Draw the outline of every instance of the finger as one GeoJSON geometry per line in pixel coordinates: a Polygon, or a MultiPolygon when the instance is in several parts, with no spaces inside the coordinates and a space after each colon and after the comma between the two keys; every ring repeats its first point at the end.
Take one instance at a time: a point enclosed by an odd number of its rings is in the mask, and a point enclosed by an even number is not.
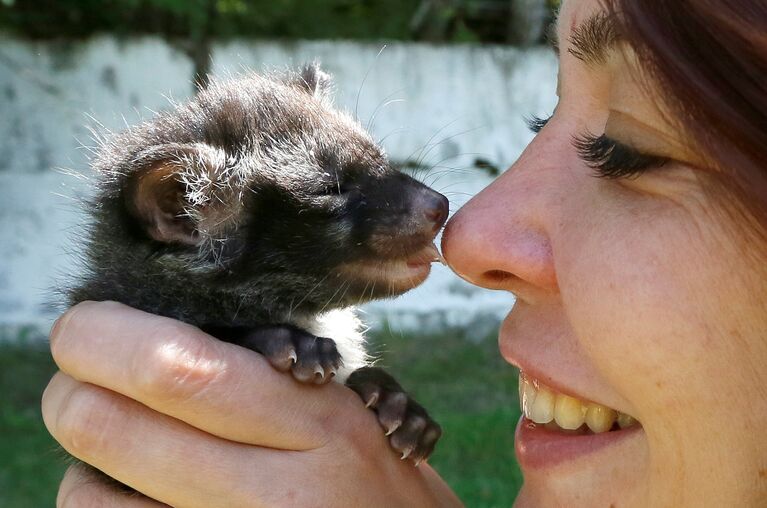
{"type": "Polygon", "coordinates": [[[59,319],[51,333],[51,348],[53,356],[60,369],[76,379],[101,386],[134,399],[158,411],[182,420],[198,428],[230,440],[283,449],[311,449],[322,445],[328,437],[316,429],[324,423],[359,403],[349,391],[334,383],[324,387],[302,385],[271,367],[261,355],[215,339],[192,326],[170,319],[148,314],[114,302],[85,302],[72,308],[59,319]]]}
{"type": "Polygon", "coordinates": [[[93,385],[80,382],[62,373],[57,373],[44,392],[42,401],[43,419],[50,433],[72,455],[97,468],[113,478],[156,500],[175,506],[196,507],[253,505],[253,494],[238,499],[239,493],[253,485],[275,484],[259,478],[257,469],[251,466],[253,454],[259,450],[259,460],[278,465],[280,460],[272,454],[285,453],[232,442],[212,436],[171,417],[156,412],[129,398],[93,385]],[[246,479],[240,473],[250,473],[246,479]],[[252,498],[249,503],[245,497],[252,498]]]}
{"type": "Polygon", "coordinates": [[[178,420],[154,411],[129,398],[90,384],[77,381],[63,373],[57,373],[43,395],[42,409],[45,423],[51,433],[71,454],[93,465],[108,475],[162,503],[189,508],[220,506],[438,506],[425,487],[439,479],[428,467],[415,468],[391,454],[386,441],[380,433],[370,432],[376,425],[372,413],[359,409],[358,414],[366,418],[350,417],[351,425],[340,439],[322,449],[298,452],[276,450],[233,442],[205,433],[178,420]],[[373,482],[377,488],[369,488],[368,482],[373,482]]]}
{"type": "Polygon", "coordinates": [[[81,508],[87,506],[105,508],[168,508],[168,505],[150,499],[139,493],[126,493],[114,486],[104,482],[88,468],[78,465],[74,465],[67,470],[59,487],[56,504],[56,508],[81,508]]]}

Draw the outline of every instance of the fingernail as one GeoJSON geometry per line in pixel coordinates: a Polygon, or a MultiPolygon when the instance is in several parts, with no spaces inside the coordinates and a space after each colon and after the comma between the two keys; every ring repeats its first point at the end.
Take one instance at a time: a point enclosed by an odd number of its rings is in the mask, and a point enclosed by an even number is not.
{"type": "Polygon", "coordinates": [[[58,338],[64,328],[66,324],[71,318],[71,316],[76,312],[75,307],[69,309],[57,319],[53,324],[50,331],[49,336],[49,342],[52,343],[58,338]]]}
{"type": "Polygon", "coordinates": [[[88,301],[84,301],[72,307],[62,314],[53,324],[49,333],[49,344],[51,348],[62,333],[66,324],[70,321],[74,314],[85,307],[96,304],[96,302],[88,301]]]}
{"type": "Polygon", "coordinates": [[[58,334],[62,326],[64,319],[67,314],[65,313],[55,320],[53,324],[49,333],[49,341],[53,341],[54,337],[58,334]]]}

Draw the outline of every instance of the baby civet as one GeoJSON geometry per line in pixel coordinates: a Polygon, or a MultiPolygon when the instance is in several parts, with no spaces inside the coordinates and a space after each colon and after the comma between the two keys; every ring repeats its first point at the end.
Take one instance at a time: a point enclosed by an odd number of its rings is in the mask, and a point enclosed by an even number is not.
{"type": "Polygon", "coordinates": [[[329,76],[312,64],[299,72],[280,75],[251,75],[213,84],[190,101],[103,142],[92,165],[99,175],[98,190],[88,207],[91,219],[84,256],[85,274],[69,292],[69,304],[87,300],[111,300],[192,324],[218,338],[260,352],[279,370],[291,373],[298,382],[322,384],[334,379],[347,383],[375,411],[395,450],[417,463],[430,455],[442,431],[421,406],[411,399],[391,376],[369,364],[352,306],[374,299],[398,296],[424,281],[439,254],[432,241],[448,216],[447,198],[393,168],[382,150],[354,119],[332,107],[329,76]]]}

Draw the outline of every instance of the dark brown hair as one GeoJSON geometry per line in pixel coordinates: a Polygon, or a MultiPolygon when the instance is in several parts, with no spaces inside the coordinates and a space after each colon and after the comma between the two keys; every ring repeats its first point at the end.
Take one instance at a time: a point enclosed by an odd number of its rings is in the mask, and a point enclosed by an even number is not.
{"type": "Polygon", "coordinates": [[[751,205],[757,205],[760,219],[767,219],[767,3],[763,0],[607,0],[609,8],[620,22],[622,33],[638,53],[645,66],[658,80],[671,99],[671,105],[698,146],[722,168],[735,177],[733,181],[751,205]]]}

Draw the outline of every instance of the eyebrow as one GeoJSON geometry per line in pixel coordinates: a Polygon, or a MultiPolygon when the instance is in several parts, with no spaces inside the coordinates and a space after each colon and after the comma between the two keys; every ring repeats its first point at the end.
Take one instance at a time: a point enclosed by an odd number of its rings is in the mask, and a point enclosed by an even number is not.
{"type": "MultiPolygon", "coordinates": [[[[573,30],[569,38],[568,52],[576,58],[588,64],[604,64],[610,51],[623,39],[619,30],[619,25],[613,15],[603,12],[599,12],[588,18],[573,30]]],[[[559,43],[555,21],[547,31],[547,38],[550,44],[559,55],[559,43]]]]}

